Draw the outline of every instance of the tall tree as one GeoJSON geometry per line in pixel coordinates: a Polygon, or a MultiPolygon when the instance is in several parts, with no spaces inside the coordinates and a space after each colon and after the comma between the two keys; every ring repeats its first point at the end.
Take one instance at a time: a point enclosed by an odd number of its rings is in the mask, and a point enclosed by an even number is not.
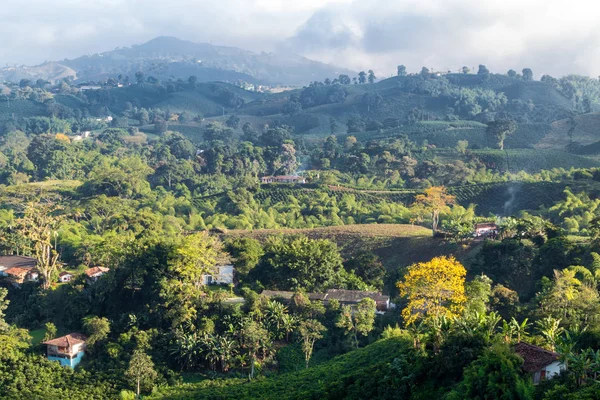
{"type": "Polygon", "coordinates": [[[484,65],[479,65],[478,71],[477,74],[480,75],[489,75],[490,72],[489,72],[488,68],[484,65]]]}
{"type": "Polygon", "coordinates": [[[365,84],[367,81],[367,75],[364,71],[360,71],[358,75],[358,82],[361,84],[365,84]]]}
{"type": "Polygon", "coordinates": [[[58,225],[63,218],[55,213],[61,208],[52,201],[39,201],[27,203],[25,206],[23,217],[19,220],[19,224],[25,237],[29,240],[32,246],[31,253],[37,260],[37,267],[43,280],[42,287],[46,290],[54,280],[56,274],[60,267],[58,261],[59,255],[55,247],[58,234],[58,225]]]}
{"type": "Polygon", "coordinates": [[[359,303],[355,310],[350,306],[343,306],[336,325],[337,327],[345,329],[347,333],[351,334],[356,347],[357,349],[359,345],[358,335],[366,336],[373,330],[376,314],[376,304],[374,300],[370,298],[364,298],[359,303]]]}
{"type": "Polygon", "coordinates": [[[407,74],[406,67],[403,65],[398,65],[397,70],[397,76],[406,76],[407,74]]]}
{"type": "Polygon", "coordinates": [[[517,128],[517,124],[512,120],[508,120],[502,119],[500,120],[496,120],[488,123],[486,130],[486,134],[489,140],[493,140],[500,150],[504,150],[504,141],[506,137],[514,133],[517,128]]]}
{"type": "Polygon", "coordinates": [[[401,311],[405,321],[409,325],[420,319],[425,319],[446,317],[450,318],[461,315],[467,299],[465,293],[465,282],[466,270],[462,264],[452,257],[443,256],[434,258],[428,262],[414,264],[409,266],[403,281],[397,283],[401,295],[407,297],[407,306],[401,311]]]}
{"type": "Polygon", "coordinates": [[[435,235],[439,222],[440,213],[449,210],[449,205],[455,203],[455,196],[448,194],[447,189],[443,186],[435,186],[426,189],[424,194],[420,194],[415,197],[416,204],[422,206],[427,211],[431,213],[432,221],[432,230],[435,235]]]}
{"type": "Polygon", "coordinates": [[[525,68],[522,70],[523,78],[524,80],[529,81],[533,80],[533,73],[531,69],[529,68],[525,68]]]}
{"type": "Polygon", "coordinates": [[[312,355],[314,347],[315,342],[323,337],[322,333],[327,329],[318,321],[314,319],[308,319],[300,322],[298,327],[298,331],[301,341],[302,347],[305,357],[305,367],[308,368],[310,359],[312,355]]]}
{"type": "Polygon", "coordinates": [[[151,387],[158,376],[158,375],[154,368],[154,364],[150,356],[148,356],[142,349],[136,349],[133,354],[130,360],[128,369],[126,370],[125,375],[132,380],[136,388],[136,393],[138,397],[140,396],[142,385],[151,387]]]}
{"type": "Polygon", "coordinates": [[[376,79],[376,77],[373,70],[369,70],[368,73],[368,82],[371,84],[373,84],[376,79]]]}

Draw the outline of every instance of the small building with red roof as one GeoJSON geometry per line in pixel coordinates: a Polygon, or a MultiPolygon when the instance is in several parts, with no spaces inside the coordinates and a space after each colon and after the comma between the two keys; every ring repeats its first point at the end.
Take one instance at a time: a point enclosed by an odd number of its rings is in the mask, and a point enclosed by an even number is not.
{"type": "Polygon", "coordinates": [[[70,333],[70,334],[46,341],[43,344],[47,346],[47,357],[49,360],[58,361],[61,365],[73,368],[79,364],[85,352],[87,336],[79,333],[70,333]]]}
{"type": "Polygon", "coordinates": [[[550,379],[559,374],[566,369],[565,365],[559,361],[558,354],[556,353],[528,343],[520,342],[514,346],[513,350],[524,359],[523,370],[531,374],[534,384],[538,384],[541,380],[550,379]]]}

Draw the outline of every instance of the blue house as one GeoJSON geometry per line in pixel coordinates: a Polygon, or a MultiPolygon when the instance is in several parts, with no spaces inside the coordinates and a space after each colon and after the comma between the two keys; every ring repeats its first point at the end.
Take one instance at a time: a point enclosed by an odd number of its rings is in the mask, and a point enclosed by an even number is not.
{"type": "Polygon", "coordinates": [[[67,366],[73,368],[79,364],[84,354],[86,347],[86,341],[87,337],[78,333],[70,333],[70,334],[44,342],[47,347],[47,357],[49,360],[58,361],[63,366],[67,366]]]}

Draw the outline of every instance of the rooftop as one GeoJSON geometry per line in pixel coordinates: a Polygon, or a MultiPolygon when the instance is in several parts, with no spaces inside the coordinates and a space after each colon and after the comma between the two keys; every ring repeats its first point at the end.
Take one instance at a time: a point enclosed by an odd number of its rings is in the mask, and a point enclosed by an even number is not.
{"type": "Polygon", "coordinates": [[[66,348],[70,348],[70,347],[75,345],[84,343],[88,339],[85,335],[78,333],[70,333],[70,334],[50,340],[43,343],[43,344],[66,348]]]}
{"type": "Polygon", "coordinates": [[[537,346],[522,342],[520,342],[514,346],[514,351],[524,359],[523,369],[527,372],[535,372],[540,370],[544,367],[558,360],[558,354],[547,350],[537,346]]]}
{"type": "Polygon", "coordinates": [[[105,273],[109,271],[111,269],[104,267],[93,267],[86,270],[85,273],[88,277],[92,277],[100,273],[105,273]]]}
{"type": "Polygon", "coordinates": [[[14,267],[26,267],[31,268],[37,266],[37,261],[35,258],[23,256],[18,256],[10,255],[8,256],[0,256],[0,266],[4,267],[7,269],[14,267]]]}
{"type": "Polygon", "coordinates": [[[26,277],[27,275],[33,268],[29,267],[12,267],[3,271],[4,273],[15,277],[22,278],[26,277]]]}

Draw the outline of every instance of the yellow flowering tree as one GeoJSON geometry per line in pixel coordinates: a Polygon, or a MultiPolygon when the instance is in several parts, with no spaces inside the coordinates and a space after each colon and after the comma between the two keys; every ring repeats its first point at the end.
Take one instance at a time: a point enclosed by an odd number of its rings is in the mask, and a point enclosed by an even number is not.
{"type": "Polygon", "coordinates": [[[463,310],[467,299],[465,295],[465,282],[466,270],[463,265],[454,258],[442,256],[434,258],[428,262],[414,264],[410,266],[402,281],[397,284],[401,294],[407,298],[408,302],[407,306],[401,311],[407,326],[420,319],[438,318],[444,316],[449,318],[460,315],[463,310]]]}

